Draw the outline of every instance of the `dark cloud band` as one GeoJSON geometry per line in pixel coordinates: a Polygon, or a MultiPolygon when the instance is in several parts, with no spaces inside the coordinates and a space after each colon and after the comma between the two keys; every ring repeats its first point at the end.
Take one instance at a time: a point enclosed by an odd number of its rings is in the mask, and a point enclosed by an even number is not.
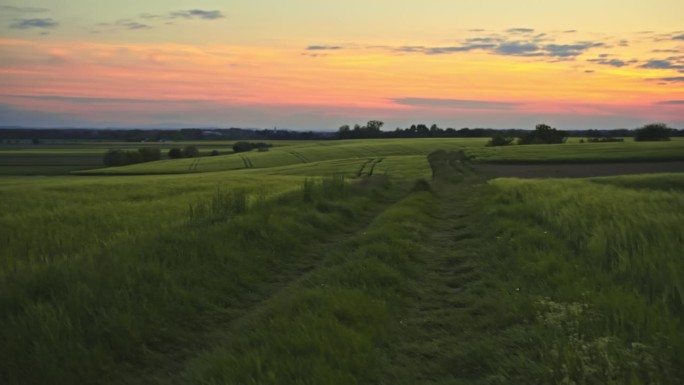
{"type": "Polygon", "coordinates": [[[654,79],[648,79],[651,80],[656,80],[668,82],[684,82],[684,76],[680,76],[678,77],[666,77],[654,79]]]}
{"type": "Polygon", "coordinates": [[[680,64],[669,60],[657,59],[653,59],[655,60],[650,60],[640,66],[640,68],[651,69],[674,69],[684,71],[684,64],[680,64]]]}

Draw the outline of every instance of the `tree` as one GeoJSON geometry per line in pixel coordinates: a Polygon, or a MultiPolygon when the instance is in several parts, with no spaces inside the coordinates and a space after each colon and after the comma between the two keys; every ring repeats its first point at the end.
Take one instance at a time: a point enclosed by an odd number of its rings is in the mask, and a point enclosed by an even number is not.
{"type": "Polygon", "coordinates": [[[417,127],[417,132],[418,136],[423,137],[427,137],[430,131],[428,127],[424,124],[419,124],[417,127]]]}
{"type": "Polygon", "coordinates": [[[111,149],[106,152],[103,158],[103,163],[108,167],[115,167],[124,165],[125,158],[125,154],[123,150],[115,150],[111,149]]]}
{"type": "Polygon", "coordinates": [[[198,157],[200,154],[198,149],[194,146],[187,146],[183,148],[183,156],[186,158],[191,158],[198,157]]]}
{"type": "Polygon", "coordinates": [[[232,148],[235,153],[242,152],[252,151],[255,147],[249,142],[237,142],[233,144],[232,148]]]}
{"type": "Polygon", "coordinates": [[[670,141],[670,136],[673,130],[663,123],[652,123],[654,124],[649,124],[635,130],[635,141],[670,141]]]}
{"type": "Polygon", "coordinates": [[[569,135],[567,132],[561,131],[544,124],[537,124],[534,131],[524,135],[519,139],[518,143],[522,145],[531,144],[559,144],[564,143],[569,135]]]}
{"type": "Polygon", "coordinates": [[[339,130],[338,131],[338,137],[341,139],[345,139],[350,137],[350,133],[351,131],[349,125],[345,125],[347,124],[340,126],[339,130]]]}
{"type": "Polygon", "coordinates": [[[485,145],[488,146],[504,146],[512,144],[512,143],[514,139],[515,138],[507,136],[503,134],[498,134],[494,136],[493,136],[490,141],[485,145]]]}
{"type": "Polygon", "coordinates": [[[128,151],[125,151],[124,156],[125,157],[124,161],[124,165],[128,165],[133,164],[140,163],[144,162],[142,153],[138,151],[132,150],[128,151]]]}
{"type": "Polygon", "coordinates": [[[103,163],[108,167],[115,167],[122,166],[144,162],[144,156],[142,152],[138,150],[116,150],[112,149],[107,151],[104,155],[103,159],[103,163]]]}
{"type": "Polygon", "coordinates": [[[161,152],[159,148],[149,147],[143,147],[138,150],[142,156],[142,160],[143,162],[147,162],[159,160],[161,159],[161,152]]]}
{"type": "Polygon", "coordinates": [[[172,159],[176,159],[183,158],[183,151],[180,149],[182,148],[173,147],[175,148],[171,148],[168,153],[168,157],[172,159]]]}
{"type": "Polygon", "coordinates": [[[233,144],[233,151],[237,153],[238,152],[247,152],[256,149],[260,151],[268,151],[268,148],[272,147],[272,144],[263,142],[244,142],[240,141],[242,142],[237,142],[233,144]]]}
{"type": "Polygon", "coordinates": [[[369,122],[368,120],[366,127],[368,132],[373,133],[379,133],[381,129],[381,128],[384,124],[384,122],[376,120],[370,120],[369,122]]]}

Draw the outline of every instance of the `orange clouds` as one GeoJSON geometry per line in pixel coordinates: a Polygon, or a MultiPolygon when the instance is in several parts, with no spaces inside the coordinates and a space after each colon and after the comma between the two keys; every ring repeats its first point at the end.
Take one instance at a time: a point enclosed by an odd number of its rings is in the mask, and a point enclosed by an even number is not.
{"type": "MultiPolygon", "coordinates": [[[[413,116],[464,117],[539,114],[571,114],[587,116],[615,116],[625,111],[651,118],[653,114],[684,122],[677,104],[657,104],[661,101],[684,99],[684,82],[646,80],[681,76],[676,68],[640,68],[640,63],[657,56],[651,49],[632,45],[629,49],[607,44],[545,43],[540,36],[534,49],[498,41],[494,44],[481,37],[476,48],[465,44],[435,50],[424,47],[415,52],[399,45],[369,46],[349,44],[323,45],[306,50],[306,46],[275,45],[271,46],[150,44],[114,44],[87,42],[46,42],[0,39],[0,84],[3,90],[0,102],[13,108],[71,114],[93,121],[126,117],[150,122],[170,112],[206,117],[209,111],[219,117],[218,110],[261,112],[281,119],[289,112],[315,110],[322,117],[326,109],[335,114],[363,115],[368,112],[381,113],[390,118],[407,119],[413,116]],[[479,109],[477,103],[456,105],[445,103],[411,105],[396,103],[400,98],[420,98],[426,100],[483,101],[479,109]],[[610,57],[640,57],[637,62],[620,67],[598,61],[610,57]],[[607,53],[600,55],[585,47],[602,47],[607,53]]],[[[676,66],[681,58],[668,60],[676,66]]]]}

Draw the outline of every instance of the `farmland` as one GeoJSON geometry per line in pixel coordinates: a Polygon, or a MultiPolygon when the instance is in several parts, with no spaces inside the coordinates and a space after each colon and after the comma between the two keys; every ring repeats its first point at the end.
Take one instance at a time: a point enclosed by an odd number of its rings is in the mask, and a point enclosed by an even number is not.
{"type": "MultiPolygon", "coordinates": [[[[269,151],[232,154],[229,142],[197,143],[201,158],[173,159],[102,169],[102,155],[108,148],[137,149],[130,143],[81,143],[0,147],[0,321],[2,332],[0,382],[11,384],[72,383],[321,384],[385,383],[390,384],[445,383],[461,384],[562,383],[666,384],[684,382],[684,259],[684,172],[654,173],[659,165],[684,162],[684,142],[573,143],[490,148],[484,139],[382,139],[308,142],[274,142],[269,151]],[[646,161],[656,165],[637,174],[575,179],[488,178],[479,166],[561,164],[565,166],[616,163],[625,171],[646,161]],[[205,156],[214,149],[223,155],[205,156]]],[[[143,144],[169,150],[170,144],[143,144]]]]}

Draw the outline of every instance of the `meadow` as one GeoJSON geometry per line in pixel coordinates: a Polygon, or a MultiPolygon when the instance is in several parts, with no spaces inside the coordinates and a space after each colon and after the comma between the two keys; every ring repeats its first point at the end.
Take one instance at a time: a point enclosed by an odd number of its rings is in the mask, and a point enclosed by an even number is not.
{"type": "Polygon", "coordinates": [[[490,182],[486,208],[496,251],[492,265],[511,285],[508,291],[523,296],[536,311],[531,328],[541,341],[533,356],[553,371],[542,377],[544,382],[559,383],[570,379],[581,383],[679,383],[683,378],[684,337],[682,331],[684,316],[684,263],[682,259],[684,218],[684,173],[572,180],[534,180],[498,179],[490,182]]]}
{"type": "Polygon", "coordinates": [[[233,142],[190,142],[144,143],[83,141],[49,143],[34,145],[27,143],[0,145],[0,175],[66,175],[72,173],[91,175],[183,174],[188,173],[227,171],[252,168],[263,168],[320,162],[374,157],[378,158],[400,156],[425,156],[433,151],[464,149],[473,163],[508,163],[521,164],[631,162],[684,160],[684,138],[674,138],[669,142],[636,142],[629,140],[619,143],[580,143],[578,138],[572,138],[562,145],[485,147],[488,138],[424,138],[420,139],[391,139],[328,141],[264,141],[276,145],[266,152],[233,153],[232,148],[233,142]],[[101,157],[108,149],[135,150],[142,147],[160,148],[163,161],[136,164],[123,167],[104,168],[101,157]],[[168,159],[167,153],[172,147],[196,146],[200,152],[201,158],[168,159]],[[217,151],[220,156],[207,156],[213,151],[217,151]]]}
{"type": "Polygon", "coordinates": [[[484,148],[485,139],[383,139],[313,142],[276,142],[268,152],[229,153],[230,143],[197,143],[203,156],[216,149],[227,155],[161,161],[101,169],[101,155],[109,148],[137,149],[138,143],[79,143],[0,148],[0,245],[0,384],[74,383],[125,384],[143,383],[256,384],[452,383],[457,384],[558,383],[670,384],[684,382],[684,262],[684,173],[573,179],[486,179],[472,166],[478,162],[526,163],[684,160],[684,140],[659,143],[577,143],[484,148]]]}

